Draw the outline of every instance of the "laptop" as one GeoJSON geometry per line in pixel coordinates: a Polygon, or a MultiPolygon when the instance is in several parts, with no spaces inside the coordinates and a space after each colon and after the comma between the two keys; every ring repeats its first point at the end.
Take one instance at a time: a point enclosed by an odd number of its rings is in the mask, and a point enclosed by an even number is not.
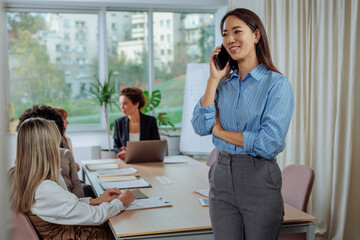
{"type": "Polygon", "coordinates": [[[125,162],[128,163],[134,163],[155,162],[163,162],[165,155],[166,151],[166,147],[167,141],[165,140],[146,140],[144,141],[129,141],[127,142],[125,162]]]}

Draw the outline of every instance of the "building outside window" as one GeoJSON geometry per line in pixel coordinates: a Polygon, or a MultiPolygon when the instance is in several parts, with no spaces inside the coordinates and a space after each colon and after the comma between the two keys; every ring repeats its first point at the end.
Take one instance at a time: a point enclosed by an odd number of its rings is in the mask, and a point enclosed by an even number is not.
{"type": "Polygon", "coordinates": [[[89,48],[79,45],[74,41],[67,41],[63,52],[61,48],[62,39],[66,39],[70,40],[70,36],[75,34],[79,31],[78,27],[91,26],[97,26],[98,18],[98,14],[64,13],[47,13],[7,11],[6,15],[7,19],[8,41],[9,88],[8,101],[13,105],[16,112],[14,117],[19,117],[25,109],[30,107],[35,104],[44,104],[62,107],[68,111],[69,115],[68,121],[72,124],[96,124],[100,123],[99,107],[86,99],[88,95],[86,92],[86,87],[93,79],[93,74],[96,73],[93,64],[98,58],[98,51],[97,28],[82,29],[83,32],[81,36],[88,36],[88,40],[89,48]],[[81,78],[82,83],[80,85],[76,76],[72,76],[70,72],[77,72],[79,67],[90,73],[81,78]],[[71,49],[76,49],[81,52],[88,50],[86,56],[79,58],[76,51],[71,52],[71,49]]]}
{"type": "MultiPolygon", "coordinates": [[[[8,9],[6,15],[7,19],[9,67],[9,101],[15,108],[17,118],[27,108],[35,104],[46,104],[65,108],[69,113],[68,121],[72,124],[100,124],[99,106],[89,101],[89,86],[99,72],[99,34],[98,13],[75,13],[55,12],[47,13],[12,11],[8,9]],[[56,86],[57,91],[48,91],[56,86]],[[29,27],[29,23],[36,23],[29,27]]],[[[166,112],[173,122],[177,124],[181,124],[183,97],[187,63],[207,63],[211,52],[215,48],[214,13],[159,12],[155,11],[152,16],[153,57],[154,89],[160,89],[163,96],[161,106],[156,110],[166,112]]],[[[113,73],[117,91],[124,86],[136,86],[145,90],[149,90],[149,84],[152,80],[149,76],[149,16],[147,11],[108,10],[106,14],[106,29],[107,69],[113,73]]],[[[121,111],[117,108],[110,110],[110,122],[121,116],[121,111]]]]}

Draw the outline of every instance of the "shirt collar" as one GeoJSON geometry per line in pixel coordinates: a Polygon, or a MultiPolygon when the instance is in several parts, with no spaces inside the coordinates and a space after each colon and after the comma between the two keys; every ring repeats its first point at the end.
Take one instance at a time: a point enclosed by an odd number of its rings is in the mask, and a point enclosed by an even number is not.
{"type": "Polygon", "coordinates": [[[255,80],[260,81],[263,75],[266,73],[267,69],[264,65],[260,64],[251,71],[249,73],[255,80]]]}
{"type": "MultiPolygon", "coordinates": [[[[251,71],[244,76],[244,80],[248,78],[250,76],[254,78],[255,80],[260,81],[263,75],[266,73],[267,69],[264,65],[260,64],[251,71]]],[[[236,70],[234,70],[232,74],[226,81],[226,82],[234,80],[239,80],[238,72],[237,68],[236,70]]]]}

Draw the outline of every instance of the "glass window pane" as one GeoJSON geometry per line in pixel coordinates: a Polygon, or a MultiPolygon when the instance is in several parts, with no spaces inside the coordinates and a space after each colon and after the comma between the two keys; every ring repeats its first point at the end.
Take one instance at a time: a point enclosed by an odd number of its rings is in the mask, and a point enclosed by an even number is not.
{"type": "Polygon", "coordinates": [[[88,91],[91,83],[94,79],[93,74],[97,74],[98,48],[98,27],[98,14],[42,13],[14,12],[7,12],[9,79],[10,85],[9,102],[15,107],[15,117],[19,117],[25,109],[35,104],[44,104],[61,107],[67,110],[69,114],[68,121],[72,124],[92,124],[100,122],[99,106],[90,101],[88,91]]]}
{"type": "Polygon", "coordinates": [[[154,40],[154,57],[155,79],[155,89],[159,89],[162,94],[162,100],[157,112],[165,112],[169,116],[173,123],[179,124],[182,120],[182,112],[184,89],[186,74],[186,63],[205,63],[209,62],[211,52],[215,47],[214,18],[213,13],[183,13],[161,12],[154,12],[153,18],[154,40]]]}
{"type": "MultiPolygon", "coordinates": [[[[117,91],[123,86],[135,86],[144,90],[148,89],[149,80],[148,75],[148,12],[130,11],[109,11],[106,16],[107,22],[107,37],[108,59],[108,69],[113,72],[113,77],[115,78],[117,91]]],[[[110,123],[114,122],[114,120],[122,115],[121,111],[117,108],[113,108],[110,112],[110,123]]]]}

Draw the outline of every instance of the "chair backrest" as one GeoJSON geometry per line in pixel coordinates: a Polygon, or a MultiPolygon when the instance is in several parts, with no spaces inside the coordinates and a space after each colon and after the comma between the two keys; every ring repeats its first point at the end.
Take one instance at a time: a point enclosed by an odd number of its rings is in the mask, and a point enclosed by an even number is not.
{"type": "Polygon", "coordinates": [[[166,149],[165,156],[168,156],[169,154],[168,149],[168,145],[167,138],[164,136],[160,136],[160,140],[166,140],[166,149]]]}
{"type": "Polygon", "coordinates": [[[11,230],[11,239],[14,240],[21,240],[25,239],[30,240],[39,240],[39,238],[30,220],[26,214],[24,213],[16,213],[18,214],[13,214],[13,226],[11,230]]]}
{"type": "Polygon", "coordinates": [[[216,156],[217,150],[215,147],[211,152],[207,161],[207,165],[210,166],[213,164],[216,159],[216,156]]]}
{"type": "Polygon", "coordinates": [[[312,189],[315,177],[314,171],[310,168],[305,166],[299,165],[288,165],[282,172],[282,188],[281,190],[284,202],[302,211],[307,212],[307,207],[309,199],[312,189]]]}

